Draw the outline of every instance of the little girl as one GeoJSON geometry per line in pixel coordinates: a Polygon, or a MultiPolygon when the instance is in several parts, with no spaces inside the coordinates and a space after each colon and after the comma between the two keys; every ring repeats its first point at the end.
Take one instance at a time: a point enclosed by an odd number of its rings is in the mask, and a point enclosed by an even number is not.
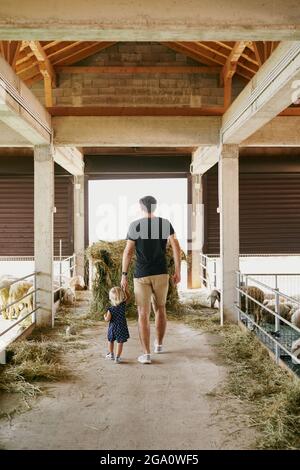
{"type": "Polygon", "coordinates": [[[112,305],[108,309],[104,317],[105,321],[109,322],[108,333],[108,348],[109,352],[107,353],[106,358],[107,359],[115,360],[116,364],[121,362],[121,356],[123,348],[123,343],[129,339],[129,333],[125,314],[126,308],[126,303],[129,298],[129,292],[124,293],[124,291],[119,287],[112,287],[109,292],[109,298],[112,305]],[[117,346],[116,357],[114,354],[114,342],[117,341],[117,346]]]}

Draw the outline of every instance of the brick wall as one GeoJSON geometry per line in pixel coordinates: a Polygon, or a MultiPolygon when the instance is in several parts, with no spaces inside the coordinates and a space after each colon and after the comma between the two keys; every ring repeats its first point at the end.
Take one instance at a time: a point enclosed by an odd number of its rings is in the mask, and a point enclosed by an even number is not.
{"type": "MultiPolygon", "coordinates": [[[[118,74],[60,74],[58,78],[58,87],[53,90],[54,106],[162,106],[211,107],[223,105],[223,89],[219,84],[219,76],[208,74],[136,74],[130,75],[118,74]]],[[[106,49],[76,64],[76,65],[123,66],[153,66],[158,65],[162,66],[187,65],[199,66],[199,63],[162,45],[153,43],[118,43],[106,49]]],[[[43,81],[33,84],[32,90],[40,100],[44,103],[43,81]]],[[[235,80],[233,87],[233,96],[237,95],[245,84],[235,80]]]]}

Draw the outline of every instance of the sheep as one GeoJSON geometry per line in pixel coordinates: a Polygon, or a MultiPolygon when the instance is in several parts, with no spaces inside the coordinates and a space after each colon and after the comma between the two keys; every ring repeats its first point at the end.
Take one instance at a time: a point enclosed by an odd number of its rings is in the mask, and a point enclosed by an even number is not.
{"type": "Polygon", "coordinates": [[[33,285],[28,289],[27,294],[29,294],[28,297],[25,298],[22,303],[27,310],[28,313],[32,311],[34,307],[33,302],[34,304],[34,297],[33,295],[34,287],[33,285]]]}
{"type": "Polygon", "coordinates": [[[214,289],[207,298],[208,299],[210,299],[211,303],[211,308],[215,308],[215,302],[218,301],[220,305],[220,300],[221,296],[219,291],[216,289],[214,289]]]}
{"type": "MultiPolygon", "coordinates": [[[[290,316],[291,309],[290,305],[286,304],[287,303],[280,302],[278,312],[280,316],[289,321],[290,321],[291,315],[290,316]]],[[[265,322],[271,323],[275,321],[275,316],[266,310],[263,309],[262,314],[262,316],[265,322]]],[[[276,305],[274,300],[270,301],[264,301],[264,305],[270,310],[274,312],[276,311],[276,305]]]]}
{"type": "Polygon", "coordinates": [[[76,291],[76,290],[80,291],[82,290],[86,290],[87,287],[86,286],[83,277],[79,275],[78,275],[71,278],[69,283],[69,287],[76,291]]]}
{"type": "MultiPolygon", "coordinates": [[[[263,304],[264,300],[264,292],[260,289],[258,287],[252,286],[243,286],[242,285],[241,290],[262,304],[263,304]]],[[[246,313],[250,313],[254,315],[255,322],[260,325],[262,318],[262,307],[260,307],[257,303],[252,300],[248,298],[248,312],[246,313]]],[[[246,299],[245,295],[241,294],[241,310],[244,311],[246,310],[246,299]]]]}
{"type": "MultiPolygon", "coordinates": [[[[27,281],[19,281],[11,285],[9,292],[9,303],[12,303],[18,301],[18,300],[23,298],[24,296],[32,286],[32,283],[27,281]]],[[[12,319],[13,315],[19,316],[20,310],[20,306],[22,310],[22,302],[21,304],[15,303],[14,305],[9,308],[9,313],[8,313],[10,321],[12,319]]]]}
{"type": "Polygon", "coordinates": [[[295,357],[296,355],[297,361],[294,359],[292,359],[292,362],[295,364],[300,364],[300,338],[298,339],[292,343],[292,345],[291,352],[292,352],[295,357]]]}
{"type": "Polygon", "coordinates": [[[17,279],[11,276],[7,275],[8,276],[2,276],[0,279],[0,309],[5,309],[1,311],[3,317],[4,319],[8,319],[8,311],[5,307],[8,305],[9,301],[9,293],[10,287],[17,279]]]}
{"type": "Polygon", "coordinates": [[[62,289],[63,296],[62,297],[62,303],[66,305],[74,305],[76,301],[75,291],[69,287],[70,288],[64,289],[62,289]]]}
{"type": "Polygon", "coordinates": [[[291,319],[291,323],[297,327],[300,328],[300,309],[297,309],[292,315],[291,319]]]}

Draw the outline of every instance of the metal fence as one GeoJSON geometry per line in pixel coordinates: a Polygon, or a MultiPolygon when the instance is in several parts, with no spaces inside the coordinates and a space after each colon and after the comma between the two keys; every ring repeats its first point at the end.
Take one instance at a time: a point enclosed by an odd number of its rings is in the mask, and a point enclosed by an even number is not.
{"type": "Polygon", "coordinates": [[[270,285],[258,278],[262,274],[256,275],[242,274],[239,270],[236,274],[237,278],[236,285],[237,298],[236,307],[239,319],[249,330],[254,331],[257,336],[274,355],[276,362],[282,361],[284,363],[298,375],[300,375],[300,356],[294,352],[300,348],[300,328],[291,322],[291,313],[300,309],[300,301],[288,295],[280,290],[278,286],[280,278],[284,274],[274,274],[272,280],[274,283],[270,285]],[[250,286],[259,288],[264,294],[263,296],[265,300],[259,300],[249,293],[250,286]]]}
{"type": "Polygon", "coordinates": [[[0,312],[2,316],[0,336],[0,363],[5,363],[5,351],[6,347],[32,325],[36,323],[36,313],[39,308],[36,302],[36,293],[38,290],[36,287],[36,278],[37,272],[32,273],[17,279],[14,279],[5,286],[5,288],[10,290],[11,286],[21,281],[27,281],[32,284],[32,288],[29,288],[30,292],[27,291],[22,297],[17,300],[10,302],[8,296],[8,302],[3,305],[3,301],[0,306],[0,312]],[[33,305],[31,309],[27,307],[29,304],[33,305]]]}
{"type": "Polygon", "coordinates": [[[200,256],[200,278],[203,284],[206,288],[210,290],[217,289],[220,287],[219,283],[220,277],[218,271],[218,267],[217,258],[210,257],[206,255],[201,253],[200,256]]]}
{"type": "Polygon", "coordinates": [[[54,262],[58,263],[58,274],[54,275],[54,284],[53,293],[59,293],[61,299],[61,291],[63,287],[67,286],[71,278],[75,275],[76,265],[76,257],[75,253],[69,257],[63,258],[62,255],[62,242],[60,239],[60,253],[58,258],[54,257],[54,262]]]}

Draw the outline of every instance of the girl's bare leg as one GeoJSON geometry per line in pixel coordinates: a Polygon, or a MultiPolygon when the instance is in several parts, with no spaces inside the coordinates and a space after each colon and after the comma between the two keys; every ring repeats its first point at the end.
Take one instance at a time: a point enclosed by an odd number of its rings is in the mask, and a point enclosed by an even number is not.
{"type": "Polygon", "coordinates": [[[114,352],[114,342],[108,342],[108,351],[113,354],[114,352]]]}
{"type": "Polygon", "coordinates": [[[117,343],[117,351],[116,355],[117,357],[121,357],[122,352],[123,348],[123,343],[117,343]]]}

